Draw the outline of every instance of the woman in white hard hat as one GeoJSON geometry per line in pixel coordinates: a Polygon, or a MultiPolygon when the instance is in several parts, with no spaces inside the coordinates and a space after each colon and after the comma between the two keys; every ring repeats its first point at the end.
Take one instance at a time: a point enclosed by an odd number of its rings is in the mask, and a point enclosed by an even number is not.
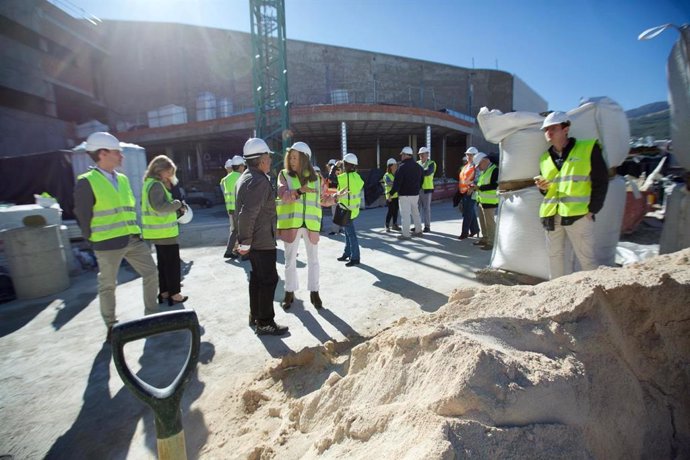
{"type": "Polygon", "coordinates": [[[360,211],[361,195],[364,183],[361,177],[356,171],[358,164],[358,159],[356,155],[352,153],[347,153],[343,158],[343,164],[344,172],[338,176],[338,192],[336,196],[339,203],[350,210],[351,214],[349,222],[343,226],[346,239],[343,255],[336,260],[347,261],[346,266],[360,265],[360,250],[356,233],[354,222],[360,211]]]}
{"type": "Polygon", "coordinates": [[[167,302],[171,306],[177,303],[185,302],[188,298],[180,293],[180,280],[181,276],[178,237],[179,233],[178,216],[184,214],[187,208],[183,202],[173,199],[170,190],[177,182],[176,166],[170,158],[165,155],[159,155],[150,162],[145,173],[141,207],[142,211],[142,233],[144,239],[155,245],[157,257],[159,288],[160,292],[158,298],[159,303],[167,302]]]}
{"type": "Polygon", "coordinates": [[[297,254],[300,240],[304,240],[307,256],[308,278],[307,287],[310,292],[310,302],[319,310],[323,305],[319,295],[319,271],[318,246],[322,215],[322,178],[316,172],[311,164],[311,150],[305,142],[296,142],[287,151],[284,162],[284,168],[278,175],[278,200],[276,205],[278,237],[284,241],[285,261],[285,294],[281,306],[287,310],[295,299],[294,294],[299,288],[296,263],[297,254]]]}
{"type": "Polygon", "coordinates": [[[399,232],[400,228],[397,223],[398,221],[398,214],[399,206],[398,193],[391,193],[395,175],[398,165],[397,161],[393,158],[390,158],[387,162],[387,170],[382,179],[383,186],[388,209],[385,220],[386,232],[390,232],[391,228],[399,232]]]}

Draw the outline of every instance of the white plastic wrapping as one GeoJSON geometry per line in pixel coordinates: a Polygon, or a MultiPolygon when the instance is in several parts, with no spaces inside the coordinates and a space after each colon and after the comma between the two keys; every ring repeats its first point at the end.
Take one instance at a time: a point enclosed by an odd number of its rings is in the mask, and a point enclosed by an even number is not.
{"type": "Polygon", "coordinates": [[[539,128],[533,127],[528,127],[515,132],[507,137],[499,143],[500,149],[499,182],[518,180],[530,179],[539,174],[540,170],[539,164],[541,155],[548,149],[548,144],[545,139],[543,132],[539,128]]]}

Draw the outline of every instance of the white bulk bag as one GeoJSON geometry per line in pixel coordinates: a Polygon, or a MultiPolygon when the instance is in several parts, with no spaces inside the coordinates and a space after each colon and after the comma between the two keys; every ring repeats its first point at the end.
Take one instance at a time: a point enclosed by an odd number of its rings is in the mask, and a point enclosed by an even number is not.
{"type": "Polygon", "coordinates": [[[512,134],[523,129],[534,128],[538,129],[540,128],[544,118],[537,113],[525,112],[513,112],[505,114],[498,110],[490,110],[486,107],[482,107],[477,116],[477,120],[485,139],[490,142],[497,144],[512,134]]]}
{"type": "Polygon", "coordinates": [[[686,170],[690,170],[690,25],[686,24],[679,29],[680,36],[673,48],[668,60],[667,70],[668,78],[671,127],[671,135],[674,154],[679,164],[686,170]]]}
{"type": "Polygon", "coordinates": [[[610,180],[604,205],[600,212],[596,214],[595,218],[594,233],[594,253],[597,261],[600,265],[615,266],[616,248],[620,238],[621,228],[624,214],[627,195],[625,179],[620,176],[616,176],[610,180]]]}
{"type": "Polygon", "coordinates": [[[603,97],[585,101],[577,108],[567,112],[571,122],[569,135],[578,139],[598,139],[602,147],[604,158],[609,168],[619,166],[625,159],[629,152],[630,129],[627,117],[621,106],[609,98],[603,97]]]}
{"type": "Polygon", "coordinates": [[[522,129],[511,134],[503,139],[499,144],[500,148],[499,182],[518,180],[530,179],[540,173],[540,157],[548,148],[548,144],[545,139],[544,133],[537,127],[531,127],[522,129]]]}
{"type": "Polygon", "coordinates": [[[543,197],[536,187],[530,187],[522,190],[501,193],[498,214],[495,245],[490,265],[492,268],[501,269],[549,280],[549,265],[545,234],[539,215],[539,210],[543,197]]]}
{"type": "Polygon", "coordinates": [[[675,252],[685,248],[690,247],[690,193],[687,189],[685,184],[681,183],[674,185],[670,192],[666,196],[666,209],[663,228],[661,233],[659,253],[664,254],[675,252]]]}

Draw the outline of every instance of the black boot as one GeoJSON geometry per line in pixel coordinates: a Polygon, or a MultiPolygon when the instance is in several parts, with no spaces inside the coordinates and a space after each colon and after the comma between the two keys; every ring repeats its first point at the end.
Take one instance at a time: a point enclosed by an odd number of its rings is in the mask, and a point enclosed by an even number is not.
{"type": "Polygon", "coordinates": [[[319,292],[317,291],[312,291],[310,294],[310,300],[312,304],[316,309],[321,309],[323,306],[321,298],[320,300],[319,292]]]}
{"type": "Polygon", "coordinates": [[[284,298],[281,304],[282,308],[286,310],[290,308],[292,303],[294,300],[294,293],[286,290],[284,298]]]}

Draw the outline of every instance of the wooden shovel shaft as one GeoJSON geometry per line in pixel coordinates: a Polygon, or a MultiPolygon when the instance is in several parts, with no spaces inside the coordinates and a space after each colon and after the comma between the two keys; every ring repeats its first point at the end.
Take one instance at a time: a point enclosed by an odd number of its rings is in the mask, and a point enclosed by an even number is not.
{"type": "Polygon", "coordinates": [[[180,432],[170,437],[163,439],[157,439],[158,460],[187,460],[184,431],[180,431],[180,432]]]}

